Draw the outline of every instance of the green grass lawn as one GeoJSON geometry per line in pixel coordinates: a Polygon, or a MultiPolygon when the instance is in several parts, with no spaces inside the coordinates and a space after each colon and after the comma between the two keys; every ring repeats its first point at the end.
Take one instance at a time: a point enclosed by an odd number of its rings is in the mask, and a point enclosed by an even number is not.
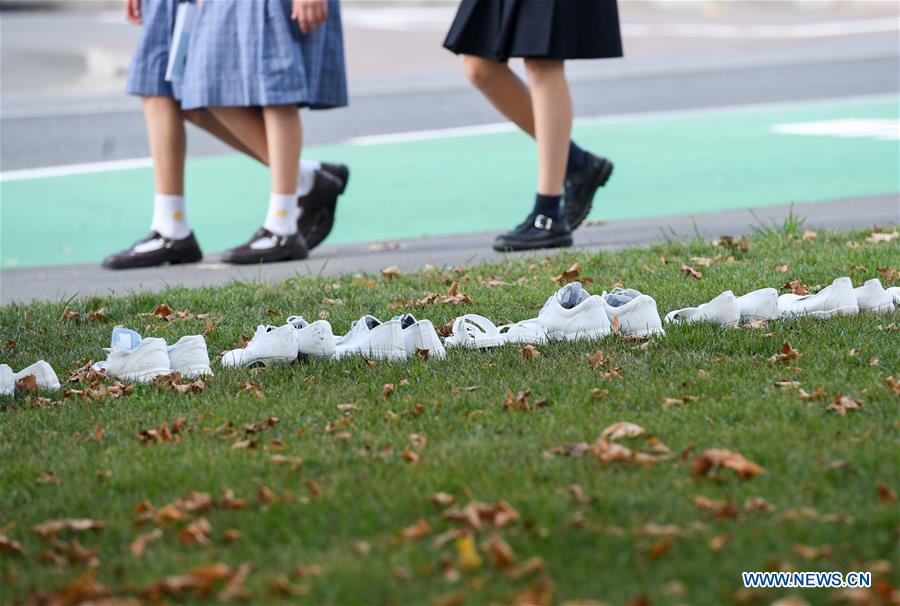
{"type": "MultiPolygon", "coordinates": [[[[192,602],[244,599],[249,603],[371,604],[552,603],[592,599],[615,604],[765,604],[791,593],[817,605],[854,597],[834,590],[744,591],[741,570],[872,570],[876,583],[871,599],[899,584],[897,533],[900,515],[891,495],[900,489],[898,397],[886,379],[900,379],[897,316],[773,322],[763,328],[726,330],[703,326],[669,327],[667,336],[645,343],[621,339],[540,346],[529,359],[515,346],[492,351],[452,351],[446,361],[308,363],[261,371],[217,369],[203,392],[183,395],[165,386],[135,386],[134,393],[90,403],[75,395],[38,394],[0,401],[0,582],[0,602],[24,602],[36,594],[59,592],[65,603],[106,591],[121,598],[192,602]],[[620,441],[646,453],[662,442],[671,452],[652,465],[619,460],[602,467],[591,451],[603,429],[622,420],[642,426],[652,436],[620,441]],[[693,476],[696,459],[712,448],[730,449],[766,470],[743,480],[728,468],[693,476]],[[40,538],[35,525],[72,517],[104,522],[104,528],[40,538]],[[531,388],[529,406],[503,407],[508,394],[531,388]],[[863,405],[842,415],[828,407],[842,394],[863,405]],[[769,360],[787,341],[802,355],[783,363],[769,360]],[[596,369],[586,358],[601,349],[610,362],[596,369]],[[141,432],[154,429],[163,442],[141,441],[141,432]],[[824,399],[802,399],[821,387],[824,399]],[[133,541],[148,536],[142,555],[133,541]]],[[[504,322],[532,317],[556,287],[552,279],[577,261],[592,293],[620,283],[655,296],[662,312],[708,300],[727,288],[742,293],[798,279],[812,288],[849,274],[857,285],[900,263],[900,240],[872,243],[869,232],[823,233],[804,241],[796,224],[756,234],[743,252],[696,241],[613,253],[567,254],[407,275],[293,279],[279,285],[255,284],[0,308],[3,359],[17,370],[43,357],[64,377],[88,358],[97,360],[117,323],[170,340],[208,330],[211,355],[235,346],[260,323],[280,323],[290,314],[329,318],[338,334],[363,313],[393,316],[392,302],[446,291],[455,279],[473,303],[431,305],[412,311],[439,324],[470,311],[504,322]],[[170,321],[147,315],[159,302],[191,314],[170,321]],[[680,272],[682,262],[703,272],[699,281],[680,272]],[[66,308],[81,313],[80,318],[61,319],[66,308]],[[98,320],[85,314],[103,308],[98,320]]]]}

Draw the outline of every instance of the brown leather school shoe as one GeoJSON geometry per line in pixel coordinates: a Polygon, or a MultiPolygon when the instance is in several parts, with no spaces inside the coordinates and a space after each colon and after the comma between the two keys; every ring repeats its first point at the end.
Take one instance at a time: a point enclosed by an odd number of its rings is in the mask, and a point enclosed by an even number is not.
{"type": "Polygon", "coordinates": [[[279,236],[264,228],[260,228],[245,244],[225,251],[222,256],[222,262],[237,264],[253,264],[305,259],[308,255],[308,249],[303,235],[299,232],[289,236],[279,236]]]}
{"type": "Polygon", "coordinates": [[[349,169],[342,165],[323,165],[323,169],[315,172],[315,178],[313,187],[309,194],[298,199],[299,204],[302,210],[298,223],[298,228],[305,238],[310,250],[316,247],[327,238],[333,228],[337,199],[346,186],[346,181],[342,181],[338,175],[331,172],[332,169],[349,179],[349,169]],[[326,166],[332,167],[326,171],[326,166]]]}
{"type": "Polygon", "coordinates": [[[102,263],[103,267],[111,269],[127,269],[153,267],[168,263],[172,264],[193,263],[201,261],[203,257],[201,249],[192,231],[188,237],[178,240],[166,238],[153,230],[147,237],[137,242],[127,249],[107,256],[102,263]]]}

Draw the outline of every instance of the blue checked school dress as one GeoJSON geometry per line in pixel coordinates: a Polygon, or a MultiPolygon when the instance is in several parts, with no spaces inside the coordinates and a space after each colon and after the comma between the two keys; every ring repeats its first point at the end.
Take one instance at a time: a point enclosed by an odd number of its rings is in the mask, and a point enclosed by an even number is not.
{"type": "Polygon", "coordinates": [[[167,66],[177,8],[179,0],[141,0],[142,27],[140,40],[131,63],[126,86],[127,94],[143,96],[151,96],[178,97],[178,87],[165,80],[167,66]]]}
{"type": "Polygon", "coordinates": [[[328,20],[310,34],[302,34],[297,21],[291,19],[292,0],[205,0],[200,6],[192,31],[183,80],[181,101],[184,109],[224,106],[251,107],[294,104],[316,110],[347,106],[347,88],[339,0],[328,0],[328,20]]]}

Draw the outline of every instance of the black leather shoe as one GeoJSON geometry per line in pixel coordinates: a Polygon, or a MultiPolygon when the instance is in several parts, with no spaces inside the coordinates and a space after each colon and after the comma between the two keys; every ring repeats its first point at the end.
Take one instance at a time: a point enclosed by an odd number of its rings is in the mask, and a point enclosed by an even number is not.
{"type": "Polygon", "coordinates": [[[107,256],[102,262],[102,266],[109,269],[124,269],[143,268],[159,266],[168,263],[172,264],[193,263],[201,261],[203,257],[201,249],[192,231],[188,237],[178,240],[166,238],[153,230],[147,237],[137,242],[127,249],[107,256]]]}
{"type": "Polygon", "coordinates": [[[303,235],[310,250],[316,247],[327,238],[333,228],[336,209],[337,199],[343,190],[344,185],[338,178],[326,170],[322,169],[315,172],[313,188],[307,195],[299,198],[298,203],[302,210],[298,223],[298,228],[303,235]]]}
{"type": "Polygon", "coordinates": [[[321,165],[321,169],[337,179],[341,182],[341,189],[340,193],[343,194],[349,182],[350,174],[350,170],[348,166],[343,164],[323,163],[321,165]]]}
{"type": "Polygon", "coordinates": [[[566,179],[564,211],[567,220],[572,230],[577,229],[589,214],[597,190],[606,184],[613,171],[613,163],[602,157],[595,156],[586,152],[587,159],[584,167],[566,179]]]}
{"type": "Polygon", "coordinates": [[[572,232],[565,218],[557,220],[541,214],[531,214],[524,222],[513,230],[497,236],[493,245],[493,249],[501,252],[566,247],[573,245],[572,232]]]}
{"type": "Polygon", "coordinates": [[[225,251],[222,256],[222,262],[237,264],[254,264],[305,259],[308,255],[308,250],[303,235],[299,232],[289,236],[279,236],[264,228],[260,228],[245,244],[225,251]],[[254,242],[259,246],[260,240],[265,247],[253,247],[254,242]]]}

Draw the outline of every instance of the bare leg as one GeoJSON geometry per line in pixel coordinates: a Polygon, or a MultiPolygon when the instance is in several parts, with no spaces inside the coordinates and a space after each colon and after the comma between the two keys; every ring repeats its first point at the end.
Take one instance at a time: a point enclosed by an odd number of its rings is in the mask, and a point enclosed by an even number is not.
{"type": "Polygon", "coordinates": [[[264,132],[267,136],[267,148],[271,177],[272,193],[283,194],[292,194],[296,192],[302,143],[302,127],[299,114],[295,105],[282,105],[263,107],[264,132]]]}
{"type": "Polygon", "coordinates": [[[167,97],[142,97],[149,142],[154,165],[156,193],[177,196],[184,196],[184,175],[186,148],[186,136],[180,107],[176,101],[167,97]]]}
{"type": "Polygon", "coordinates": [[[561,194],[563,190],[573,121],[573,108],[564,69],[564,62],[555,60],[526,59],[525,64],[531,86],[531,95],[534,112],[535,133],[537,142],[539,171],[537,189],[538,194],[554,196],[561,194]]]}
{"type": "MultiPolygon", "coordinates": [[[[196,126],[208,132],[220,140],[234,149],[251,157],[263,164],[267,163],[265,159],[265,150],[255,150],[248,146],[240,139],[233,134],[224,124],[219,121],[213,113],[205,109],[196,109],[183,111],[184,118],[196,126]]],[[[261,110],[257,112],[260,122],[262,118],[261,110]]]]}
{"type": "MultiPolygon", "coordinates": [[[[267,145],[267,128],[260,109],[247,107],[213,107],[208,110],[219,124],[223,126],[232,136],[241,142],[243,146],[253,151],[253,156],[264,164],[269,165],[269,151],[267,145]]],[[[293,106],[294,112],[298,113],[297,108],[293,106]]]]}
{"type": "Polygon", "coordinates": [[[495,108],[527,134],[534,138],[535,134],[534,115],[532,105],[532,99],[528,87],[505,63],[475,56],[467,55],[464,59],[464,65],[466,73],[471,82],[482,92],[495,108]]]}

